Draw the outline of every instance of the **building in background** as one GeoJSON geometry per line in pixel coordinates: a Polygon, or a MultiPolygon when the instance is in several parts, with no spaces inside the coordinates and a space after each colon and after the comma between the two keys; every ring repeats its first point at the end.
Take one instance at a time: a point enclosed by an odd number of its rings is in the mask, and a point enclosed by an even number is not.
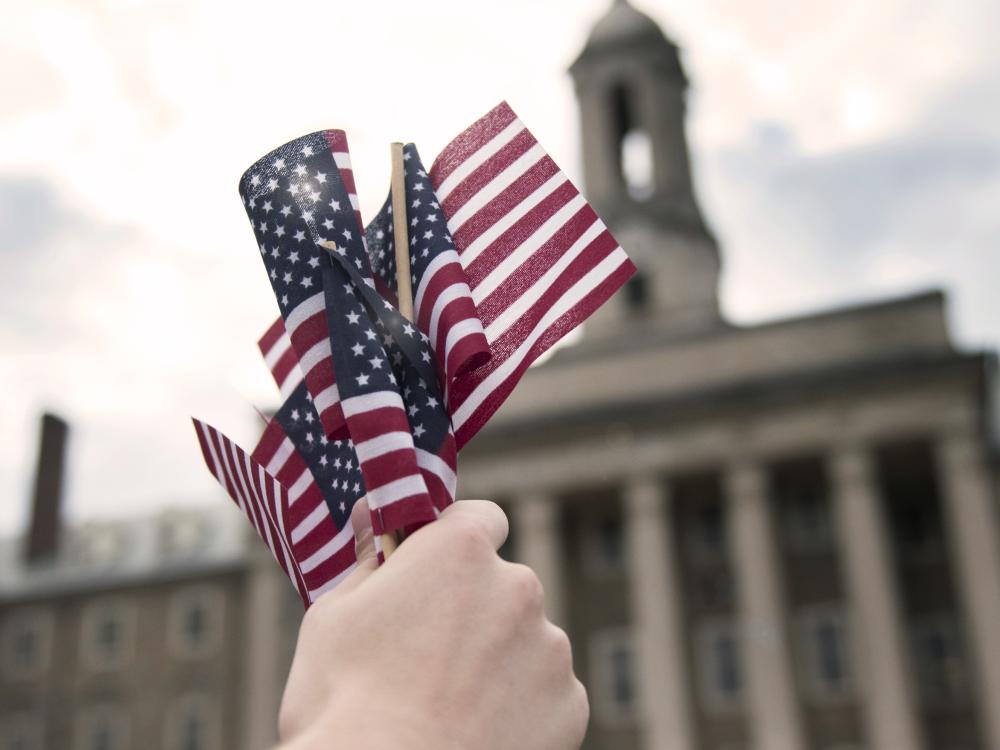
{"type": "Polygon", "coordinates": [[[636,279],[588,324],[582,340],[532,371],[462,458],[462,493],[501,500],[514,527],[507,554],[532,565],[544,580],[552,617],[568,630],[593,709],[587,750],[983,750],[1000,748],[1000,585],[994,436],[991,426],[995,357],[956,349],[949,337],[942,293],[932,292],[742,328],[725,320],[718,307],[719,251],[694,197],[684,130],[686,79],[676,48],[649,17],[618,0],[596,26],[571,70],[580,104],[586,194],[640,268],[636,279]]]}
{"type": "MultiPolygon", "coordinates": [[[[512,398],[462,456],[461,494],[501,500],[513,520],[506,555],[533,565],[545,584],[551,616],[569,631],[593,707],[587,750],[986,750],[1000,747],[1000,588],[994,436],[990,427],[995,359],[987,353],[958,351],[949,338],[942,294],[934,292],[748,327],[727,323],[718,305],[719,250],[694,197],[684,129],[686,79],[676,48],[651,19],[619,0],[598,23],[571,71],[580,102],[586,193],[641,269],[635,280],[587,325],[582,341],[529,372],[512,398]]],[[[212,511],[176,510],[156,517],[58,530],[64,424],[46,419],[30,530],[25,540],[0,544],[0,750],[267,749],[302,607],[228,500],[212,511]]]]}

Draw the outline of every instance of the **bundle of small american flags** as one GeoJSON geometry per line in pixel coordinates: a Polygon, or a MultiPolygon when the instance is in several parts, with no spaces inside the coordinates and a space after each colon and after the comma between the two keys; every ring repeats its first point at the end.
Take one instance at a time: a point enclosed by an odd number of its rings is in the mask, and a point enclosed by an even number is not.
{"type": "Polygon", "coordinates": [[[433,520],[456,496],[457,454],[502,404],[533,361],[604,303],[634,273],[634,266],[583,197],[549,157],[507,104],[503,102],[452,141],[426,172],[414,145],[404,147],[406,216],[393,216],[391,197],[364,231],[344,132],[333,130],[310,134],[278,148],[256,162],[241,178],[240,191],[281,315],[258,342],[284,401],[249,454],[208,424],[194,420],[205,462],[248,518],[297,589],[306,607],[350,572],[355,562],[351,510],[357,499],[367,496],[375,534],[409,532],[433,520]],[[395,221],[407,222],[414,311],[412,323],[396,309],[395,221]]]}

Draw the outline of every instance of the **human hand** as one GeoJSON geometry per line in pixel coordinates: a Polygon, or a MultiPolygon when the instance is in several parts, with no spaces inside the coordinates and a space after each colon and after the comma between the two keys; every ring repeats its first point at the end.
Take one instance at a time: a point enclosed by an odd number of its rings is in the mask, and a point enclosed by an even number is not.
{"type": "Polygon", "coordinates": [[[279,731],[286,750],[365,747],[374,750],[571,750],[581,744],[589,713],[585,690],[574,674],[567,635],[544,618],[542,585],[529,567],[504,561],[495,553],[508,534],[507,519],[497,505],[486,501],[461,501],[447,508],[439,520],[412,534],[382,567],[377,567],[367,504],[359,502],[351,515],[358,541],[358,568],[335,589],[321,597],[305,614],[279,717],[279,731]]]}

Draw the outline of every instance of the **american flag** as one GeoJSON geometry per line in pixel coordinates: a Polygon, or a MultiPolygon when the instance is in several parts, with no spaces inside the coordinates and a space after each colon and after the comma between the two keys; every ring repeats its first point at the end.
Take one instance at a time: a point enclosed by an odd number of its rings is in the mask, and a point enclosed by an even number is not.
{"type": "Polygon", "coordinates": [[[363,234],[346,141],[342,131],[315,132],[271,152],[245,173],[239,187],[282,315],[259,340],[259,347],[285,401],[250,457],[212,428],[195,421],[207,464],[247,515],[308,604],[343,578],[355,564],[350,509],[360,496],[367,495],[376,534],[430,522],[455,497],[457,452],[501,405],[532,361],[607,300],[635,269],[599,219],[505,103],[500,105],[453,141],[426,172],[413,145],[406,147],[406,201],[416,322],[407,321],[395,307],[395,264],[391,200],[363,234]]]}
{"type": "Polygon", "coordinates": [[[273,473],[214,428],[194,418],[193,422],[205,462],[211,472],[246,516],[293,584],[307,608],[312,600],[307,585],[286,534],[289,503],[286,489],[273,473]]]}
{"type": "MultiPolygon", "coordinates": [[[[408,250],[414,295],[415,324],[428,336],[434,352],[439,377],[447,393],[449,383],[463,372],[484,362],[489,358],[490,348],[477,313],[466,275],[445,223],[445,219],[415,146],[410,143],[403,148],[406,216],[401,219],[406,222],[410,242],[408,250]]],[[[380,212],[365,231],[373,272],[391,291],[396,292],[396,263],[391,192],[380,212]]]]}
{"type": "Polygon", "coordinates": [[[430,179],[466,273],[478,314],[490,345],[491,359],[453,382],[449,391],[449,407],[459,450],[476,434],[505,400],[532,362],[602,305],[636,270],[633,264],[581,194],[566,177],[504,101],[447,145],[432,165],[430,179]]]}

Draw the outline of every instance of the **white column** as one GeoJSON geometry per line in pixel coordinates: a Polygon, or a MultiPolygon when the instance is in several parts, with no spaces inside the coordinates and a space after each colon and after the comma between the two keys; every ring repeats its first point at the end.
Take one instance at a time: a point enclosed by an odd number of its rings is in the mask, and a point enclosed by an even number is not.
{"type": "Polygon", "coordinates": [[[782,587],[765,473],[761,466],[751,463],[740,463],[731,467],[726,476],[726,499],[734,552],[734,563],[740,610],[743,651],[748,680],[746,693],[753,747],[762,750],[804,750],[805,745],[786,633],[782,587]]]}
{"type": "Polygon", "coordinates": [[[250,540],[250,547],[243,621],[246,627],[246,637],[243,662],[246,670],[242,684],[243,692],[243,722],[244,739],[240,746],[249,750],[268,750],[277,744],[277,721],[283,687],[284,669],[280,622],[280,605],[284,600],[282,587],[289,585],[278,566],[257,538],[250,540]]]}
{"type": "Polygon", "coordinates": [[[859,688],[863,693],[862,705],[869,746],[874,750],[920,749],[924,746],[916,707],[914,683],[907,654],[907,645],[882,507],[874,479],[871,457],[860,448],[852,446],[837,449],[830,462],[832,499],[831,505],[836,527],[846,590],[854,616],[852,632],[854,669],[859,688]]]}
{"type": "Polygon", "coordinates": [[[948,532],[970,639],[967,657],[977,674],[979,707],[987,747],[1000,748],[1000,548],[998,544],[998,524],[994,489],[986,467],[983,444],[972,434],[946,438],[938,445],[938,460],[948,532]]]}
{"type": "Polygon", "coordinates": [[[560,626],[566,626],[564,579],[562,563],[563,554],[558,502],[552,497],[542,494],[520,496],[509,506],[514,542],[514,552],[518,560],[532,568],[542,583],[545,593],[545,606],[547,615],[551,621],[560,626]]]}
{"type": "Polygon", "coordinates": [[[643,750],[694,750],[695,744],[692,723],[681,602],[681,591],[675,562],[678,558],[666,491],[653,477],[644,477],[631,481],[625,488],[625,507],[632,623],[635,636],[639,677],[640,719],[644,737],[643,750]]]}

